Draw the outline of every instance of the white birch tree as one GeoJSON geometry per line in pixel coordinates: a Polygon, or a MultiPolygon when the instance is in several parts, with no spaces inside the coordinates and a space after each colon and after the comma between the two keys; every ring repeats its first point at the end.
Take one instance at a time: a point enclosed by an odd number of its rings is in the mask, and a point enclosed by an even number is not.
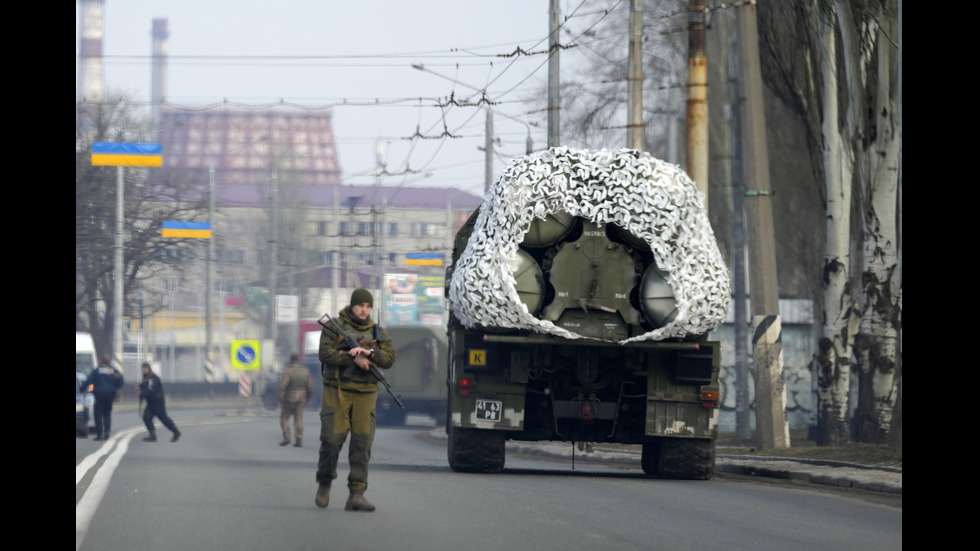
{"type": "Polygon", "coordinates": [[[826,236],[823,275],[823,297],[822,336],[819,341],[815,370],[817,401],[817,442],[823,445],[837,445],[850,441],[850,429],[849,400],[852,344],[860,319],[853,302],[851,290],[851,227],[853,156],[842,137],[838,106],[840,101],[835,27],[829,13],[825,9],[815,18],[819,26],[819,43],[822,47],[819,62],[822,86],[822,154],[826,199],[826,236]]]}
{"type": "Polygon", "coordinates": [[[835,7],[843,48],[842,57],[850,89],[849,98],[856,130],[852,138],[856,182],[862,193],[862,224],[861,326],[853,347],[860,380],[859,400],[855,414],[855,439],[864,442],[884,443],[888,440],[900,377],[898,370],[902,275],[899,268],[898,231],[899,132],[898,123],[898,0],[881,0],[865,4],[836,0],[835,7]]]}

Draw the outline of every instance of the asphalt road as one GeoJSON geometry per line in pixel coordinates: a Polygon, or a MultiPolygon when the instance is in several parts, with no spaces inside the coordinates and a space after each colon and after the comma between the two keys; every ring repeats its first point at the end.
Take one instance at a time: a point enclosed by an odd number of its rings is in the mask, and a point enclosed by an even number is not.
{"type": "MultiPolygon", "coordinates": [[[[340,549],[513,550],[595,546],[622,549],[893,549],[902,547],[901,507],[813,489],[814,485],[775,479],[779,484],[760,483],[749,476],[723,474],[710,481],[672,481],[645,477],[639,469],[616,462],[593,463],[508,451],[507,470],[497,475],[454,474],[447,466],[445,452],[430,419],[410,418],[411,427],[379,429],[372,459],[371,484],[367,496],[379,507],[375,513],[343,512],[345,465],[343,457],[332,503],[326,511],[314,507],[316,444],[301,448],[278,447],[279,431],[276,414],[256,408],[232,408],[218,411],[176,410],[171,412],[185,436],[178,442],[145,443],[135,412],[117,411],[114,420],[116,440],[105,443],[76,439],[76,549],[123,550],[134,549],[340,549]]],[[[315,443],[320,419],[308,411],[306,441],[315,443]]]]}

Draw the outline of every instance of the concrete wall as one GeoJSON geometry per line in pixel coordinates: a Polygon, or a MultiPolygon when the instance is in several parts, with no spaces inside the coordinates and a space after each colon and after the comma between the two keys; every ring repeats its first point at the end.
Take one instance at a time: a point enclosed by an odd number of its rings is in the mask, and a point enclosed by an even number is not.
{"type": "MultiPolygon", "coordinates": [[[[811,425],[814,412],[814,401],[811,383],[810,364],[815,352],[816,338],[808,301],[780,300],[780,310],[782,325],[783,365],[783,379],[785,387],[787,419],[791,429],[805,429],[811,425]]],[[[720,379],[722,398],[722,410],[720,416],[720,432],[735,432],[735,396],[736,386],[735,325],[730,313],[730,319],[711,334],[711,338],[722,341],[722,361],[720,379]]],[[[751,327],[748,327],[746,348],[748,353],[747,363],[751,374],[752,364],[751,327]]],[[[754,401],[754,381],[750,377],[749,386],[750,400],[754,401]]],[[[756,424],[752,413],[750,424],[753,430],[756,424]]]]}

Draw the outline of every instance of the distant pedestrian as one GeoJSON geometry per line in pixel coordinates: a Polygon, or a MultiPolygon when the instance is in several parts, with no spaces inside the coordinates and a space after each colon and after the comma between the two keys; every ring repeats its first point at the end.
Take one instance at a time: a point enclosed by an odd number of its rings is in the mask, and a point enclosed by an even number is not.
{"type": "Polygon", "coordinates": [[[280,380],[277,398],[278,404],[281,408],[281,416],[282,440],[279,446],[287,446],[290,442],[290,417],[294,418],[295,438],[294,447],[301,447],[304,428],[303,421],[303,412],[313,393],[313,382],[308,369],[299,362],[298,354],[291,354],[290,363],[284,371],[280,380]]]}
{"type": "Polygon", "coordinates": [[[147,404],[142,416],[143,421],[150,434],[142,440],[152,442],[157,441],[153,419],[155,415],[172,434],[171,442],[176,442],[181,435],[175,424],[166,412],[164,391],[160,379],[153,371],[149,363],[142,363],[141,368],[143,381],[137,388],[140,400],[145,400],[147,404]]]}
{"type": "Polygon", "coordinates": [[[98,367],[90,373],[85,382],[86,388],[91,388],[94,396],[94,417],[96,433],[95,441],[108,440],[110,435],[112,406],[117,395],[124,382],[123,375],[111,365],[111,355],[104,354],[98,367]]]}
{"type": "Polygon", "coordinates": [[[378,394],[378,379],[370,372],[371,368],[390,369],[394,364],[396,352],[389,336],[370,317],[373,306],[373,297],[368,290],[359,288],[352,293],[350,304],[339,313],[337,325],[328,330],[325,326],[320,339],[319,358],[323,366],[324,392],[321,413],[320,449],[316,479],[319,486],[314,500],[317,507],[324,508],[328,506],[331,483],[337,476],[337,466],[340,452],[350,432],[348,460],[351,469],[348,478],[349,497],[345,505],[346,511],[374,511],[376,507],[365,499],[364,494],[367,488],[368,468],[376,425],[376,402],[378,394]],[[348,344],[345,337],[358,342],[348,344]]]}

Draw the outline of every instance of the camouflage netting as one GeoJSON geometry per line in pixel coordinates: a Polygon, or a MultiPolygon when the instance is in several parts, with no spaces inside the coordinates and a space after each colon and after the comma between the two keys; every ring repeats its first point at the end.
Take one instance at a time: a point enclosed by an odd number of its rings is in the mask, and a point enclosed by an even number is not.
{"type": "Polygon", "coordinates": [[[637,150],[583,150],[560,147],[513,160],[487,194],[481,206],[473,232],[453,271],[449,292],[452,312],[469,329],[477,326],[527,329],[571,339],[588,338],[534,317],[518,297],[513,269],[518,249],[533,220],[561,211],[602,224],[615,223],[650,245],[656,264],[665,274],[674,293],[678,316],[666,326],[621,342],[657,340],[703,334],[723,323],[731,299],[729,275],[703,207],[704,197],[682,169],[637,150]]]}

